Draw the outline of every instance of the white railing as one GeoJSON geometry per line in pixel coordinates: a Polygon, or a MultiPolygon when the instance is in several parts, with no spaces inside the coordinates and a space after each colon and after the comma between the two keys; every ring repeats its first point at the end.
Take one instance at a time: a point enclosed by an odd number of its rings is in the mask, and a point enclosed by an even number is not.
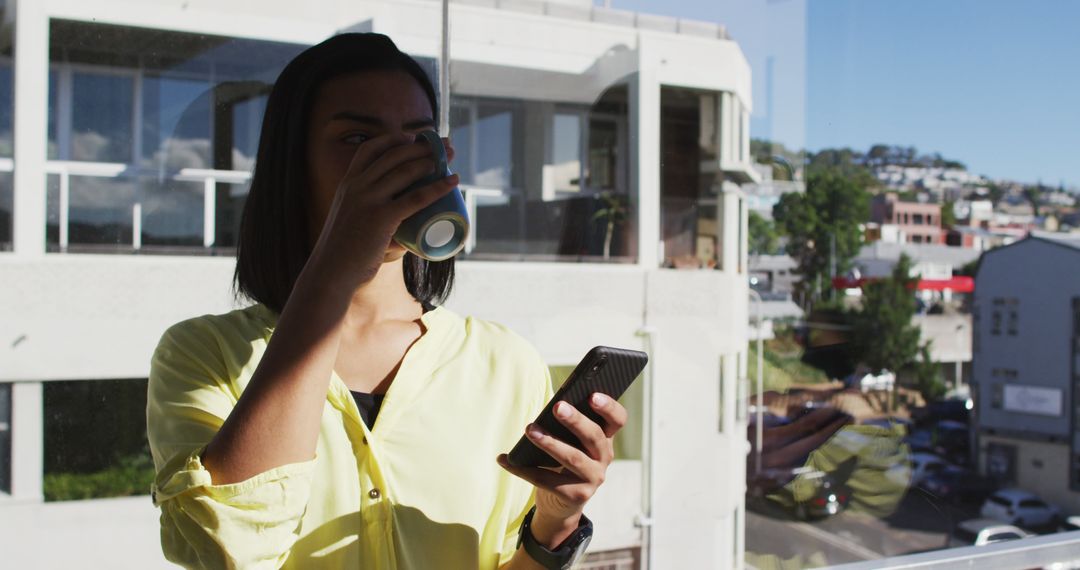
{"type": "MultiPolygon", "coordinates": [[[[71,176],[115,179],[124,178],[155,178],[160,176],[160,171],[141,169],[122,163],[110,163],[50,160],[46,164],[46,173],[59,177],[58,216],[59,235],[58,242],[60,251],[67,251],[70,245],[70,208],[71,176]]],[[[192,168],[184,168],[166,177],[170,180],[182,182],[200,182],[203,186],[203,247],[208,249],[214,247],[216,238],[216,219],[217,183],[244,184],[250,182],[251,172],[243,171],[192,168]]],[[[508,194],[503,189],[460,185],[472,226],[464,252],[471,253],[476,245],[476,214],[479,201],[483,199],[500,199],[508,194]]],[[[142,202],[136,199],[132,205],[132,248],[138,250],[142,248],[142,202]]],[[[10,158],[0,158],[0,172],[14,172],[14,161],[10,158]]]]}

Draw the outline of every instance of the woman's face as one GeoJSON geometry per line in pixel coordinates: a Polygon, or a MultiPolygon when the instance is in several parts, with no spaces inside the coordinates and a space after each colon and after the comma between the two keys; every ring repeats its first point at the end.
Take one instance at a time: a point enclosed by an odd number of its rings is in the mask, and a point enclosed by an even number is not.
{"type": "MultiPolygon", "coordinates": [[[[417,80],[403,71],[366,71],[341,75],[322,84],[317,93],[310,115],[307,150],[309,235],[310,245],[316,242],[328,215],[336,191],[359,145],[369,138],[384,134],[404,134],[411,137],[422,131],[435,129],[435,120],[429,100],[417,80]]],[[[406,250],[392,240],[386,252],[386,261],[400,259],[406,250]]]]}

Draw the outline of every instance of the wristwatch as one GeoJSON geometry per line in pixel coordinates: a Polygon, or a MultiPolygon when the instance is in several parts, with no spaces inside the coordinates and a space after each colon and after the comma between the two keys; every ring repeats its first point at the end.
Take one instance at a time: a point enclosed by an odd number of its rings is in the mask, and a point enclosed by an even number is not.
{"type": "Polygon", "coordinates": [[[524,519],[519,531],[518,548],[524,546],[525,552],[536,562],[545,568],[551,570],[566,570],[572,567],[585,553],[593,535],[593,523],[582,513],[578,528],[554,550],[549,550],[536,541],[530,529],[532,520],[537,509],[534,505],[524,519]]]}

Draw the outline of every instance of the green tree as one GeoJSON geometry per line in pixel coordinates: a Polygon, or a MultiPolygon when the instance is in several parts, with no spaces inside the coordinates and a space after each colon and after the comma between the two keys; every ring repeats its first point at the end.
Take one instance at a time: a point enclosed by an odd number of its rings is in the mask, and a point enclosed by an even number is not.
{"type": "Polygon", "coordinates": [[[1032,207],[1034,217],[1035,216],[1039,216],[1041,196],[1043,189],[1041,182],[1036,186],[1025,186],[1023,190],[1023,195],[1032,207]]]}
{"type": "Polygon", "coordinates": [[[1005,195],[1007,191],[1006,187],[993,181],[988,187],[988,196],[994,208],[996,208],[1005,195]]]}
{"type": "Polygon", "coordinates": [[[749,242],[749,252],[754,255],[771,254],[776,252],[778,245],[778,234],[774,222],[763,217],[756,212],[750,211],[748,218],[749,242]]]}
{"type": "Polygon", "coordinates": [[[944,228],[950,228],[956,225],[956,219],[954,207],[954,201],[950,200],[945,200],[941,206],[941,226],[944,228]]]}
{"type": "Polygon", "coordinates": [[[938,400],[945,395],[947,389],[942,376],[940,363],[932,361],[930,354],[930,342],[928,341],[920,346],[918,353],[919,358],[913,363],[912,368],[915,376],[916,388],[927,402],[938,400]]]}
{"type": "Polygon", "coordinates": [[[804,309],[821,299],[824,291],[831,290],[831,270],[834,263],[837,275],[846,273],[863,242],[863,234],[859,226],[869,217],[869,194],[858,183],[838,169],[828,168],[816,168],[807,176],[807,189],[805,193],[790,193],[783,195],[773,211],[777,226],[789,239],[786,250],[796,261],[801,279],[796,288],[804,309]]]}
{"type": "Polygon", "coordinates": [[[910,276],[912,263],[909,257],[902,255],[889,278],[874,281],[863,286],[862,307],[851,315],[854,358],[876,371],[886,369],[895,372],[912,362],[919,351],[920,330],[911,323],[916,311],[914,291],[918,278],[910,276]]]}

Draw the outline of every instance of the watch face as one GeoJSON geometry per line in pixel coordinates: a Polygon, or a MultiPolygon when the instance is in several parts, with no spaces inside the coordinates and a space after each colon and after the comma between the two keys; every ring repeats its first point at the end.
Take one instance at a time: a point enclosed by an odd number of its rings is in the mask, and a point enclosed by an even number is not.
{"type": "Polygon", "coordinates": [[[591,534],[585,537],[576,548],[568,563],[563,568],[571,568],[579,562],[585,555],[592,538],[591,534]]]}

